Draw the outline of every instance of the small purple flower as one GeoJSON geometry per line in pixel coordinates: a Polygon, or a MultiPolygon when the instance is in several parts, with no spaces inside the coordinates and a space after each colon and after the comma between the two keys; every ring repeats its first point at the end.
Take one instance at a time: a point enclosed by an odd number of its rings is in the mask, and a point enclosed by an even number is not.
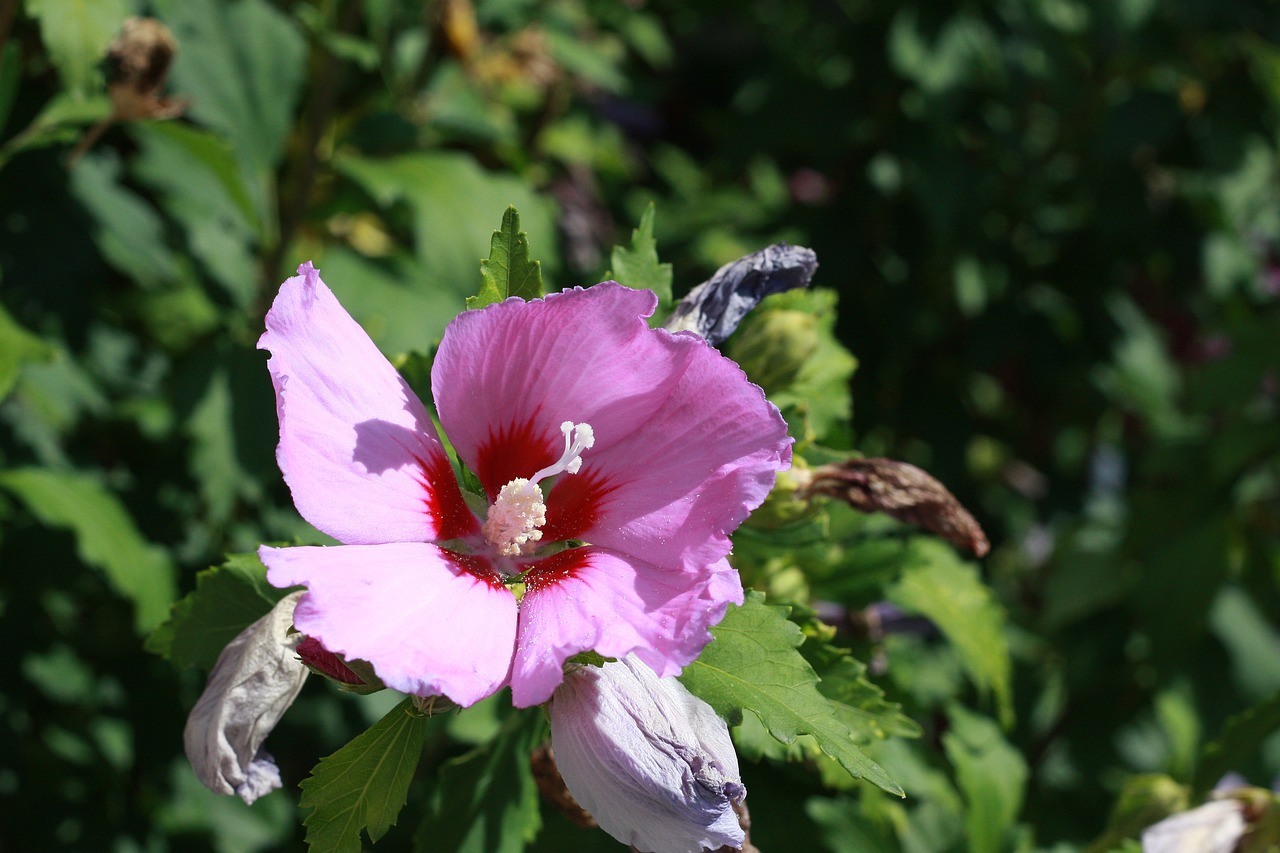
{"type": "Polygon", "coordinates": [[[477,475],[485,494],[467,503],[428,411],[307,263],[280,288],[258,346],[270,350],[281,435],[277,458],[300,514],[343,546],[260,549],[271,584],[308,587],[294,615],[296,628],[347,659],[367,660],[387,686],[416,696],[444,695],[465,707],[509,684],[517,707],[543,703],[562,680],[565,659],[588,649],[613,658],[633,652],[660,675],[674,675],[699,654],[730,602],[742,602],[741,582],[728,563],[729,535],[764,498],[791,455],[785,421],[740,369],[694,334],[650,330],[644,320],[657,305],[654,294],[607,283],[526,302],[515,298],[461,315],[448,324],[430,380],[441,424],[461,462],[477,475]]]}
{"type": "Polygon", "coordinates": [[[599,667],[585,666],[570,671],[556,691],[548,708],[557,767],[570,793],[612,837],[645,853],[699,853],[705,848],[742,847],[746,836],[732,807],[747,796],[739,774],[737,758],[725,723],[707,704],[692,695],[675,678],[661,678],[634,656],[599,667]]]}

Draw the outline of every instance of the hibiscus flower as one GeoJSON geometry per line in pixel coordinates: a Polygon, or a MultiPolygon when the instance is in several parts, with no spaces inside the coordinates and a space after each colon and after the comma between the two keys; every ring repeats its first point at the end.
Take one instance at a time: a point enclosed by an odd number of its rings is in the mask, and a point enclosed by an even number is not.
{"type": "Polygon", "coordinates": [[[702,650],[729,603],[743,600],[740,580],[727,561],[730,534],[765,497],[792,453],[784,419],[735,365],[693,333],[649,329],[645,320],[656,307],[656,295],[608,282],[527,301],[515,298],[458,316],[447,326],[430,375],[439,421],[460,462],[478,477],[483,495],[465,496],[427,409],[307,263],[281,286],[258,346],[269,351],[281,436],[276,457],[301,515],[343,545],[260,549],[272,585],[307,588],[293,615],[296,628],[345,658],[367,660],[386,685],[408,694],[443,695],[465,707],[509,684],[517,707],[543,704],[562,680],[565,660],[585,650],[617,658],[633,653],[659,676],[675,675],[702,650]]]}

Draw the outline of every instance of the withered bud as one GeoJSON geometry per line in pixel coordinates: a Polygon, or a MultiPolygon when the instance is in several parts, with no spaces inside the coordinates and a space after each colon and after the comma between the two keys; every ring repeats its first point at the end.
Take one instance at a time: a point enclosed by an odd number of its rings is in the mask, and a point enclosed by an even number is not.
{"type": "Polygon", "coordinates": [[[663,326],[671,331],[693,330],[716,347],[732,334],[746,315],[768,295],[796,288],[808,286],[818,266],[816,255],[811,249],[779,243],[745,256],[722,267],[707,281],[696,286],[674,309],[663,326]]]}
{"type": "Polygon", "coordinates": [[[532,773],[542,796],[577,826],[585,828],[594,828],[598,826],[594,818],[575,800],[565,784],[556,765],[554,753],[550,743],[544,743],[533,752],[530,758],[532,773]]]}
{"type": "Polygon", "coordinates": [[[907,463],[884,458],[851,459],[842,463],[821,466],[812,470],[810,481],[800,491],[807,495],[820,494],[846,502],[863,513],[882,512],[901,521],[916,525],[946,539],[958,547],[967,549],[980,558],[990,551],[988,539],[975,519],[939,481],[922,469],[907,463]]]}
{"type": "Polygon", "coordinates": [[[107,60],[108,91],[114,107],[114,117],[119,120],[131,120],[174,117],[186,107],[185,102],[162,98],[161,93],[177,50],[177,42],[168,27],[155,18],[129,17],[109,49],[107,60]]]}

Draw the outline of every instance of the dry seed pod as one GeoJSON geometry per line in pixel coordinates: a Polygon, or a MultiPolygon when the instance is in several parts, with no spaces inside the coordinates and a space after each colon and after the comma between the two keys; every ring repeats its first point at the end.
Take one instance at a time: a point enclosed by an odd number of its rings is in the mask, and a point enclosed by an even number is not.
{"type": "Polygon", "coordinates": [[[919,526],[946,539],[958,547],[967,549],[980,558],[989,552],[989,541],[976,520],[940,482],[922,469],[904,462],[882,458],[850,460],[813,469],[809,483],[801,491],[807,495],[820,494],[847,502],[862,513],[882,512],[902,521],[919,526]]]}

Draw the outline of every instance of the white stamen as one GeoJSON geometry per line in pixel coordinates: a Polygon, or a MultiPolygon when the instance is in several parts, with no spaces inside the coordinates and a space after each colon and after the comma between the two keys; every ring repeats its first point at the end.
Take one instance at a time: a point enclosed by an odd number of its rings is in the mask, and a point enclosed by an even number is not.
{"type": "Polygon", "coordinates": [[[488,541],[495,546],[500,554],[507,556],[516,556],[522,553],[524,546],[542,539],[542,532],[539,528],[546,520],[546,508],[541,491],[536,484],[523,478],[518,478],[504,485],[490,510],[482,531],[488,541]]]}
{"type": "Polygon", "coordinates": [[[531,478],[531,482],[536,484],[547,477],[562,473],[577,473],[582,464],[581,455],[583,451],[592,447],[594,443],[594,433],[592,427],[586,423],[575,424],[569,421],[564,421],[560,428],[565,440],[565,449],[560,459],[551,465],[540,470],[531,478]]]}
{"type": "Polygon", "coordinates": [[[537,485],[542,479],[562,473],[577,473],[582,466],[581,453],[594,445],[594,435],[591,426],[585,423],[577,424],[567,421],[560,426],[565,439],[565,451],[557,462],[538,471],[531,479],[517,478],[503,486],[490,509],[482,528],[485,537],[503,556],[517,556],[532,551],[535,543],[542,538],[541,526],[546,523],[546,507],[541,489],[537,485]]]}

